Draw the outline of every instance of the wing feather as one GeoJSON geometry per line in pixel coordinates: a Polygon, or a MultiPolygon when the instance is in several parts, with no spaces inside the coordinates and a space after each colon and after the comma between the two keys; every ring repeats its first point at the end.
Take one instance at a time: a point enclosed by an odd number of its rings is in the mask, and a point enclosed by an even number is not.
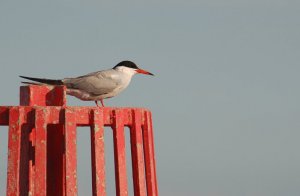
{"type": "Polygon", "coordinates": [[[99,95],[106,94],[111,92],[115,89],[117,88],[121,81],[117,74],[116,74],[114,70],[104,70],[106,71],[95,72],[82,76],[75,78],[67,78],[63,80],[64,84],[66,84],[67,88],[74,89],[78,89],[84,91],[93,95],[99,95]]]}

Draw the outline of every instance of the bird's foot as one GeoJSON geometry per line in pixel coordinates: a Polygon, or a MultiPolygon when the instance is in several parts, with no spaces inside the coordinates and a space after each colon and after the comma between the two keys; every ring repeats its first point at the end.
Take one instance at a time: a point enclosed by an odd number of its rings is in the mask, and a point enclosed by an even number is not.
{"type": "MultiPolygon", "coordinates": [[[[100,100],[102,107],[105,107],[104,104],[103,100],[102,99],[100,100]]],[[[95,102],[98,108],[99,107],[100,107],[97,100],[96,102],[95,100],[95,102]]]]}
{"type": "Polygon", "coordinates": [[[102,107],[105,107],[103,100],[104,99],[100,99],[100,101],[102,105],[102,107]]]}

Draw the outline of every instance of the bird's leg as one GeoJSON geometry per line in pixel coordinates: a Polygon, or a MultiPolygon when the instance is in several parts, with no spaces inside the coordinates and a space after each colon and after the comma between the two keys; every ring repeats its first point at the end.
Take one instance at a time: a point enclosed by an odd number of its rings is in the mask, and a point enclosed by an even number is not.
{"type": "Polygon", "coordinates": [[[99,101],[95,101],[95,102],[97,106],[98,107],[99,107],[98,102],[99,101]]]}
{"type": "Polygon", "coordinates": [[[102,106],[105,107],[104,104],[103,99],[100,99],[102,106]]]}

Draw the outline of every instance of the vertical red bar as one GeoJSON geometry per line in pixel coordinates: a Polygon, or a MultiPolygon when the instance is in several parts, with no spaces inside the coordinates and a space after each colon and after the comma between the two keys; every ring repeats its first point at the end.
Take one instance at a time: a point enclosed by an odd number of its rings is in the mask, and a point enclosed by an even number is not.
{"type": "Polygon", "coordinates": [[[92,114],[93,124],[91,128],[91,142],[92,172],[92,181],[93,195],[96,196],[104,196],[106,195],[105,186],[105,159],[104,138],[104,127],[103,114],[103,110],[98,108],[92,110],[92,114]]]}
{"type": "Polygon", "coordinates": [[[132,126],[130,131],[131,137],[130,136],[131,144],[132,164],[133,177],[134,183],[134,195],[137,196],[146,196],[145,181],[145,177],[144,156],[143,147],[142,126],[142,118],[142,114],[140,109],[134,109],[133,112],[133,121],[132,126]]]}
{"type": "Polygon", "coordinates": [[[119,196],[127,196],[128,194],[127,184],[126,167],[126,161],[125,138],[124,131],[123,114],[122,110],[115,109],[114,112],[113,134],[114,140],[114,148],[115,166],[115,170],[116,190],[116,195],[119,196]]]}
{"type": "Polygon", "coordinates": [[[148,195],[154,196],[158,195],[157,181],[156,176],[156,172],[155,159],[154,150],[153,133],[152,128],[151,113],[149,112],[145,112],[145,120],[143,128],[144,149],[145,153],[146,169],[146,173],[147,191],[148,195]]]}
{"type": "Polygon", "coordinates": [[[151,111],[146,112],[148,113],[148,117],[150,118],[148,118],[150,123],[150,127],[151,131],[150,130],[151,136],[152,147],[153,157],[154,169],[155,181],[155,185],[156,195],[158,195],[158,184],[157,179],[156,164],[155,152],[154,137],[153,126],[152,115],[151,111]]]}
{"type": "Polygon", "coordinates": [[[65,111],[65,186],[66,184],[65,191],[65,195],[70,196],[77,195],[77,162],[76,155],[77,157],[76,148],[76,117],[75,113],[71,110],[66,108],[65,111]]]}
{"type": "Polygon", "coordinates": [[[35,129],[36,133],[35,135],[36,139],[35,146],[35,180],[34,178],[35,184],[34,188],[35,190],[35,195],[47,195],[47,128],[48,110],[45,108],[40,107],[36,109],[35,114],[35,129]]]}
{"type": "MultiPolygon", "coordinates": [[[[56,124],[54,125],[48,125],[47,140],[47,162],[52,164],[47,164],[47,195],[64,195],[65,191],[64,182],[64,155],[65,151],[64,144],[64,126],[61,124],[56,124]]],[[[48,85],[48,92],[45,97],[45,105],[50,106],[66,106],[66,86],[55,86],[49,87],[48,85]]]]}
{"type": "Polygon", "coordinates": [[[21,188],[20,179],[20,161],[21,139],[21,131],[23,122],[23,118],[24,114],[23,108],[16,107],[12,107],[9,112],[9,123],[8,144],[8,159],[7,180],[7,195],[10,196],[16,195],[20,195],[20,186],[21,188]]]}
{"type": "MultiPolygon", "coordinates": [[[[63,125],[48,125],[47,138],[47,162],[52,164],[47,164],[47,195],[62,195],[65,193],[64,178],[65,171],[64,170],[64,154],[65,152],[64,145],[63,125]]],[[[20,105],[27,106],[66,106],[66,87],[62,86],[48,86],[31,85],[27,86],[20,86],[20,105]]],[[[22,180],[30,184],[23,187],[21,192],[34,194],[35,170],[35,166],[32,162],[36,159],[34,151],[35,147],[35,128],[29,126],[25,127],[23,132],[29,133],[29,137],[24,139],[21,145],[23,151],[21,155],[24,161],[24,167],[28,167],[24,171],[28,173],[26,179],[22,180]]]]}

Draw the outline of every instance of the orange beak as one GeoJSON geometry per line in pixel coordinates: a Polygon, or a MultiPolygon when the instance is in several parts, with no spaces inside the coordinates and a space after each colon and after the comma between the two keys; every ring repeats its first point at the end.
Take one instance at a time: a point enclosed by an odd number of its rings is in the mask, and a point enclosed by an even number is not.
{"type": "Polygon", "coordinates": [[[145,70],[141,69],[137,69],[136,72],[142,74],[150,75],[154,76],[155,75],[145,70]]]}

